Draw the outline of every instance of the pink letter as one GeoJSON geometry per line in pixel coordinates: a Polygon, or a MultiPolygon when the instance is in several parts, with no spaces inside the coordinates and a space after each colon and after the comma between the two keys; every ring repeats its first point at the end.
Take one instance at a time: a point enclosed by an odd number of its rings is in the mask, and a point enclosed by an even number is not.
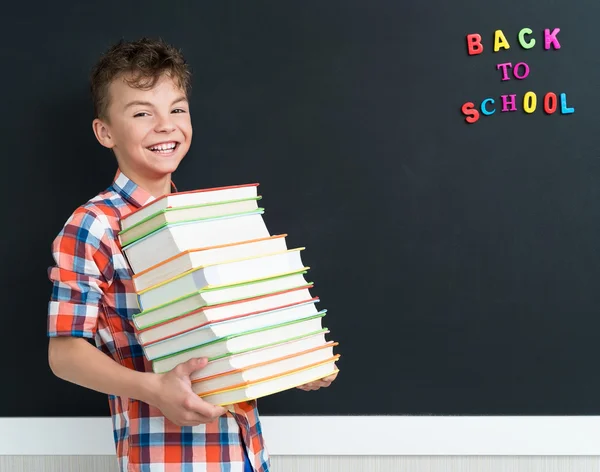
{"type": "Polygon", "coordinates": [[[551,34],[549,29],[545,29],[545,48],[546,50],[550,49],[550,47],[551,43],[554,47],[554,49],[560,49],[561,47],[560,43],[556,37],[559,32],[560,32],[560,28],[555,28],[551,34]]]}
{"type": "Polygon", "coordinates": [[[508,62],[509,63],[501,63],[497,64],[497,69],[498,71],[501,67],[502,68],[503,74],[502,81],[505,81],[510,80],[507,73],[507,67],[512,67],[512,63],[508,62]]]}
{"type": "Polygon", "coordinates": [[[516,64],[513,70],[513,73],[516,78],[520,80],[525,79],[529,74],[530,70],[529,66],[525,63],[521,62],[516,64]],[[518,75],[518,68],[521,64],[523,66],[525,71],[523,75],[521,76],[518,75]]]}
{"type": "Polygon", "coordinates": [[[503,95],[501,96],[503,104],[503,107],[502,112],[512,111],[516,111],[516,94],[511,94],[513,95],[503,95]],[[509,103],[511,107],[509,111],[508,107],[509,103]],[[510,99],[507,98],[510,97],[510,99]]]}

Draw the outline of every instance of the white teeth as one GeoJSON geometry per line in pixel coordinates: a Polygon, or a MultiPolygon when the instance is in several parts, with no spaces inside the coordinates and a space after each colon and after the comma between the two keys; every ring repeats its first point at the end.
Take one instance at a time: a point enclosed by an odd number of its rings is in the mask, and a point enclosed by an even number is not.
{"type": "Polygon", "coordinates": [[[170,143],[166,144],[161,144],[154,146],[151,147],[150,150],[155,151],[167,151],[172,150],[176,147],[176,143],[170,143]]]}

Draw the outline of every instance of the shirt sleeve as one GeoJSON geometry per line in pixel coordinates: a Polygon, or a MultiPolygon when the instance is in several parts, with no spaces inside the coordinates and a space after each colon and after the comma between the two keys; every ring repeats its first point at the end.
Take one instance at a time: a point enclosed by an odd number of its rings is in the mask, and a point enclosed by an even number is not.
{"type": "Polygon", "coordinates": [[[52,243],[52,254],[56,265],[48,268],[48,276],[53,285],[48,308],[47,333],[48,337],[67,336],[93,338],[96,334],[98,313],[105,292],[112,282],[112,255],[105,224],[91,210],[80,208],[73,213],[52,243]]]}

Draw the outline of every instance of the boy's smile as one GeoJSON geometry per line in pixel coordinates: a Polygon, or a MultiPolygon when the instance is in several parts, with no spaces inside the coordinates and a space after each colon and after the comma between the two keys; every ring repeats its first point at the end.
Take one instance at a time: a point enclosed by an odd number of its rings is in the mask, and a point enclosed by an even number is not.
{"type": "Polygon", "coordinates": [[[98,139],[104,146],[113,149],[120,168],[130,179],[156,196],[169,192],[171,175],[177,168],[189,149],[192,136],[192,127],[188,101],[185,94],[168,75],[163,75],[156,83],[152,89],[146,90],[130,86],[123,78],[116,79],[110,84],[109,93],[110,100],[106,120],[94,119],[94,130],[98,139]]]}
{"type": "Polygon", "coordinates": [[[177,146],[179,146],[179,143],[175,141],[170,142],[158,143],[150,147],[149,149],[154,152],[161,155],[169,156],[173,154],[177,146]]]}

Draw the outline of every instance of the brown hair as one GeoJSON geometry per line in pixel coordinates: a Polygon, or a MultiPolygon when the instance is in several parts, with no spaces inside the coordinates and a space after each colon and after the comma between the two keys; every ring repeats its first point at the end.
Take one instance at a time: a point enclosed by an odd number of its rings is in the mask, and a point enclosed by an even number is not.
{"type": "Polygon", "coordinates": [[[123,77],[130,86],[143,89],[151,89],[165,72],[188,96],[191,88],[190,79],[191,73],[181,51],[166,43],[162,39],[154,40],[145,38],[134,41],[126,41],[122,40],[108,49],[100,58],[91,71],[90,83],[95,117],[100,118],[106,118],[109,101],[109,84],[117,78],[123,77]]]}

